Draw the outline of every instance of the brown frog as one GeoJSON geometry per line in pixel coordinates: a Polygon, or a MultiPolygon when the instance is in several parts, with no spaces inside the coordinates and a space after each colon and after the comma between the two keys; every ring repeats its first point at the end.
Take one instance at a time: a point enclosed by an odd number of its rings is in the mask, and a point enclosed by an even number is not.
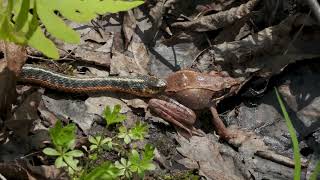
{"type": "Polygon", "coordinates": [[[160,99],[151,99],[149,102],[149,108],[157,114],[167,121],[184,130],[191,136],[194,135],[203,135],[200,131],[196,130],[193,126],[196,120],[196,114],[190,109],[197,110],[209,108],[213,116],[212,121],[216,128],[217,134],[219,134],[221,138],[228,140],[234,137],[234,134],[228,131],[223,122],[218,115],[216,108],[218,102],[225,97],[236,93],[240,86],[240,81],[220,72],[213,71],[209,73],[201,73],[190,70],[181,70],[170,75],[167,79],[167,87],[165,90],[165,94],[171,98],[163,97],[160,99]]]}

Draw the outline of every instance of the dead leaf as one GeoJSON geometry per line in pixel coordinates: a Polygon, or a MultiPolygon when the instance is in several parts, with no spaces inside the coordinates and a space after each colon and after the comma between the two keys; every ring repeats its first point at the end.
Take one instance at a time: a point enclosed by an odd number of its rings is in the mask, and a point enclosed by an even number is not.
{"type": "Polygon", "coordinates": [[[126,50],[131,42],[132,38],[135,33],[135,30],[136,26],[137,26],[135,17],[132,10],[131,10],[124,12],[123,19],[123,23],[122,30],[124,34],[125,40],[125,48],[126,50]]]}
{"type": "Polygon", "coordinates": [[[172,24],[172,27],[185,29],[189,31],[194,31],[201,32],[215,30],[226,26],[231,24],[247,15],[252,11],[255,6],[259,1],[260,0],[250,0],[245,4],[243,4],[237,7],[232,8],[228,10],[219,12],[215,14],[204,16],[203,16],[192,21],[184,22],[177,22],[172,24]]]}
{"type": "Polygon", "coordinates": [[[78,100],[60,99],[58,97],[52,96],[42,95],[42,99],[46,108],[51,112],[55,114],[60,120],[68,121],[72,121],[78,125],[83,131],[86,135],[88,133],[95,118],[95,115],[87,112],[87,108],[86,103],[78,100]]]}
{"type": "Polygon", "coordinates": [[[146,74],[147,71],[145,69],[141,68],[141,65],[135,61],[135,59],[129,57],[119,53],[114,53],[114,55],[113,55],[110,67],[110,74],[114,75],[125,76],[131,76],[139,74],[146,74]]]}
{"type": "Polygon", "coordinates": [[[292,45],[291,42],[293,37],[290,34],[293,24],[298,17],[302,16],[308,19],[307,15],[299,14],[295,16],[291,16],[284,20],[280,24],[266,28],[256,34],[251,35],[239,41],[227,42],[213,46],[207,49],[207,52],[198,57],[196,63],[193,67],[194,68],[205,71],[209,69],[212,63],[212,56],[214,59],[215,65],[229,72],[231,76],[240,77],[244,80],[254,74],[261,77],[269,77],[280,72],[289,64],[302,59],[306,59],[318,57],[320,56],[319,51],[319,46],[315,46],[316,40],[320,38],[319,34],[302,33],[299,37],[302,37],[295,40],[292,45]],[[301,39],[312,36],[314,41],[304,41],[301,39]],[[311,46],[313,48],[303,48],[311,46]]]}
{"type": "Polygon", "coordinates": [[[207,10],[212,11],[212,10],[216,11],[220,11],[224,10],[234,2],[236,1],[234,0],[217,0],[213,2],[208,3],[210,4],[200,5],[198,5],[197,4],[196,9],[201,12],[202,11],[209,11],[207,10]]]}
{"type": "MultiPolygon", "coordinates": [[[[176,135],[176,139],[180,145],[177,149],[178,152],[182,154],[186,158],[190,160],[181,160],[180,162],[186,163],[186,166],[190,166],[190,162],[197,162],[199,166],[200,175],[202,175],[209,179],[228,180],[233,180],[244,179],[241,174],[237,173],[237,171],[234,166],[230,166],[228,160],[223,159],[220,153],[220,148],[218,142],[208,136],[201,137],[193,136],[188,140],[181,136],[176,135]]],[[[195,167],[193,165],[190,167],[195,167]]]]}
{"type": "Polygon", "coordinates": [[[140,39],[138,40],[135,39],[139,37],[137,35],[133,35],[133,40],[128,48],[133,54],[133,58],[134,64],[137,68],[139,70],[138,73],[140,74],[147,75],[148,73],[148,67],[149,61],[150,61],[148,52],[146,47],[145,44],[140,41],[140,39]]]}
{"type": "Polygon", "coordinates": [[[25,168],[18,164],[10,163],[0,163],[0,173],[1,171],[0,175],[6,179],[21,179],[32,180],[36,180],[35,178],[31,176],[25,168]]]}

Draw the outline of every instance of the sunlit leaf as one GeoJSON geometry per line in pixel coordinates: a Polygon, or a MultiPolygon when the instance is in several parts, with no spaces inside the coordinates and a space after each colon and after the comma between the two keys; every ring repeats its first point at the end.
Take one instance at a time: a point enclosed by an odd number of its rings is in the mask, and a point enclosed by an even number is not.
{"type": "Polygon", "coordinates": [[[49,57],[56,59],[59,57],[58,52],[52,41],[48,39],[43,35],[42,30],[39,25],[42,23],[50,34],[57,38],[69,43],[80,43],[80,38],[79,34],[65,24],[64,20],[67,19],[80,23],[87,22],[95,18],[98,14],[113,13],[121,11],[126,11],[145,2],[142,0],[129,1],[121,0],[67,0],[69,1],[61,0],[16,0],[14,1],[8,1],[7,6],[3,7],[4,3],[1,3],[0,14],[0,39],[24,45],[27,44],[34,48],[36,48],[49,57]],[[29,24],[33,16],[38,21],[32,25],[38,24],[34,27],[25,24],[29,24]],[[40,22],[39,24],[37,15],[39,15],[40,22]]]}
{"type": "Polygon", "coordinates": [[[106,107],[103,113],[104,117],[104,118],[106,121],[108,126],[110,126],[110,125],[124,121],[126,118],[126,116],[121,114],[120,112],[121,108],[121,106],[119,105],[115,105],[112,111],[109,106],[106,106],[106,107]]]}
{"type": "Polygon", "coordinates": [[[57,121],[57,122],[53,128],[50,128],[49,133],[54,145],[57,147],[58,146],[63,147],[70,148],[70,144],[74,143],[75,138],[75,134],[76,128],[75,124],[71,123],[67,125],[64,127],[62,127],[62,125],[61,121],[57,121]]]}
{"type": "Polygon", "coordinates": [[[58,151],[52,148],[45,148],[44,150],[43,148],[43,153],[50,156],[59,156],[60,154],[58,151]]]}
{"type": "Polygon", "coordinates": [[[41,21],[45,26],[49,33],[58,38],[68,43],[79,43],[80,41],[80,35],[77,33],[71,28],[67,26],[61,18],[57,15],[55,13],[53,8],[58,2],[59,1],[47,0],[37,0],[37,12],[41,21]]]}
{"type": "MultiPolygon", "coordinates": [[[[15,31],[19,31],[24,27],[25,23],[27,23],[30,5],[30,0],[22,0],[22,3],[21,0],[20,1],[21,3],[21,5],[19,9],[19,14],[18,14],[16,19],[15,22],[15,31]]],[[[20,6],[20,3],[19,4],[20,6]]]]}
{"type": "Polygon", "coordinates": [[[125,144],[129,144],[131,142],[131,138],[128,131],[127,132],[127,128],[123,126],[121,126],[120,128],[119,126],[119,131],[118,138],[124,139],[125,144]]]}
{"type": "Polygon", "coordinates": [[[146,135],[147,135],[148,131],[148,127],[146,123],[141,123],[140,121],[136,123],[134,127],[130,129],[129,134],[130,137],[135,140],[143,140],[146,135]]]}
{"type": "Polygon", "coordinates": [[[58,168],[64,167],[68,165],[63,161],[63,159],[61,155],[60,157],[58,157],[55,161],[55,166],[58,168]]]}
{"type": "Polygon", "coordinates": [[[83,177],[80,179],[87,180],[94,180],[98,179],[101,180],[105,180],[116,179],[119,175],[119,169],[114,166],[111,162],[104,162],[104,163],[97,167],[96,167],[83,177]]]}
{"type": "Polygon", "coordinates": [[[129,160],[131,163],[130,170],[133,172],[137,172],[141,178],[142,177],[143,177],[145,173],[145,171],[149,170],[153,170],[156,168],[154,164],[152,163],[154,155],[154,148],[150,145],[146,145],[144,151],[143,151],[140,156],[137,150],[132,150],[130,155],[129,156],[129,160]]]}
{"type": "Polygon", "coordinates": [[[65,154],[65,155],[75,157],[80,157],[84,155],[82,151],[78,150],[74,150],[70,151],[66,153],[65,154]]]}

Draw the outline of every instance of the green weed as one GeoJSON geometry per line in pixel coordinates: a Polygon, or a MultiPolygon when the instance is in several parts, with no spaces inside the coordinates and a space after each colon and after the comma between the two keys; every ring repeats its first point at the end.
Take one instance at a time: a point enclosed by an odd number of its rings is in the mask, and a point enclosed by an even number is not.
{"type": "MultiPolygon", "coordinates": [[[[59,120],[54,127],[50,128],[49,132],[54,148],[48,147],[43,150],[44,154],[55,157],[55,166],[58,168],[64,168],[72,179],[78,180],[109,179],[114,179],[125,178],[130,179],[136,175],[142,178],[144,177],[146,171],[150,171],[155,169],[155,165],[153,164],[154,152],[155,148],[148,144],[145,145],[144,149],[138,150],[134,148],[130,148],[129,144],[135,141],[143,141],[148,132],[148,126],[145,124],[140,122],[136,123],[134,127],[128,129],[120,125],[118,134],[112,137],[105,137],[103,132],[101,135],[91,136],[87,137],[90,143],[89,148],[85,148],[86,153],[80,150],[75,150],[76,132],[76,126],[73,124],[69,124],[63,127],[61,122],[59,120]],[[118,152],[120,161],[111,162],[109,161],[105,161],[97,165],[98,160],[102,153],[105,153],[109,151],[118,152]],[[78,164],[84,164],[82,166],[78,164]]],[[[103,114],[108,125],[120,123],[126,119],[125,115],[120,114],[121,107],[118,105],[111,110],[111,108],[107,106],[103,114]]]]}

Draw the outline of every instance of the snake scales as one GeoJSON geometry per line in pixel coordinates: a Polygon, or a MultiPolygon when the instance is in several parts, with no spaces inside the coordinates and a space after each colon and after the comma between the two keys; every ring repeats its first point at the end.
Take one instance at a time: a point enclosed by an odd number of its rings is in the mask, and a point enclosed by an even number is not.
{"type": "Polygon", "coordinates": [[[110,91],[123,92],[132,94],[137,95],[143,97],[151,97],[163,91],[166,85],[166,81],[150,76],[142,76],[142,75],[135,77],[114,77],[110,76],[106,77],[102,77],[82,78],[70,76],[55,72],[46,68],[34,65],[28,65],[23,66],[19,79],[20,82],[28,84],[34,84],[43,87],[60,91],[64,92],[79,93],[92,93],[110,91]]]}

